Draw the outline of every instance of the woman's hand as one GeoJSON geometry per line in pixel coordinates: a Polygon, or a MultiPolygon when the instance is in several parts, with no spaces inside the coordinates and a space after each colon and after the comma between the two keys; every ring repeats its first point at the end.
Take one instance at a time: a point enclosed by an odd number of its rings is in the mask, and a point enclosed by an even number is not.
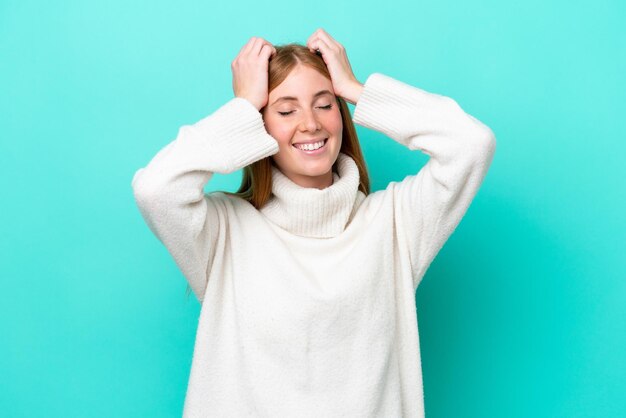
{"type": "Polygon", "coordinates": [[[327,32],[320,28],[313,33],[307,41],[306,45],[312,52],[319,51],[330,73],[335,94],[340,96],[355,105],[361,93],[363,86],[355,77],[352,70],[344,47],[330,36],[327,32]]]}
{"type": "Polygon", "coordinates": [[[251,102],[258,110],[262,109],[268,102],[268,69],[270,57],[276,54],[276,49],[272,44],[260,37],[252,37],[241,49],[238,55],[231,63],[231,68],[233,75],[233,90],[236,97],[244,98],[251,102]]]}

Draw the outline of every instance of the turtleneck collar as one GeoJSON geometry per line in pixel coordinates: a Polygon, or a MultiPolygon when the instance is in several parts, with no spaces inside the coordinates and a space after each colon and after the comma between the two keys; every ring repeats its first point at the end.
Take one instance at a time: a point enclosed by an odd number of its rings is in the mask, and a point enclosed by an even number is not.
{"type": "Polygon", "coordinates": [[[324,189],[310,188],[299,186],[282,173],[278,168],[272,165],[272,195],[269,201],[260,210],[267,218],[280,227],[296,235],[317,238],[329,238],[340,234],[347,226],[365,196],[358,188],[360,179],[357,165],[351,157],[340,152],[337,159],[337,173],[333,172],[333,184],[324,189]]]}

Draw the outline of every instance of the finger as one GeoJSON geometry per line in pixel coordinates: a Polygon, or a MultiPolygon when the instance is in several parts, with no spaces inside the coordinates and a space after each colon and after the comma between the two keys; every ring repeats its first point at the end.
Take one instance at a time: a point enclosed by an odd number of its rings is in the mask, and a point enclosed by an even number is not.
{"type": "Polygon", "coordinates": [[[319,39],[316,34],[315,34],[308,38],[306,45],[311,51],[311,52],[315,52],[318,40],[319,39]]]}
{"type": "Polygon", "coordinates": [[[328,38],[332,39],[332,38],[329,33],[322,28],[318,28],[315,33],[319,36],[321,37],[328,38]]]}
{"type": "Polygon", "coordinates": [[[259,55],[264,57],[267,59],[274,53],[273,48],[269,43],[265,43],[261,48],[260,54],[259,55]]]}
{"type": "Polygon", "coordinates": [[[323,40],[319,38],[314,40],[311,44],[311,48],[312,52],[319,50],[323,57],[326,56],[326,57],[330,54],[328,54],[331,50],[327,43],[323,40]]]}
{"type": "Polygon", "coordinates": [[[318,35],[319,38],[323,40],[330,46],[334,49],[338,50],[343,49],[343,46],[332,37],[332,36],[322,29],[320,29],[318,35]]]}
{"type": "Polygon", "coordinates": [[[252,49],[257,38],[253,36],[248,41],[244,46],[242,49],[242,54],[249,54],[252,49]]]}
{"type": "Polygon", "coordinates": [[[323,39],[330,45],[335,44],[333,43],[338,43],[331,35],[322,28],[320,28],[315,32],[319,38],[323,39]]]}
{"type": "Polygon", "coordinates": [[[315,53],[317,49],[323,56],[329,57],[332,53],[336,56],[340,51],[336,46],[331,46],[328,42],[323,39],[318,37],[311,42],[310,47],[311,52],[315,53]]]}
{"type": "Polygon", "coordinates": [[[234,61],[238,58],[245,54],[251,42],[251,39],[250,39],[241,47],[234,61]]]}
{"type": "Polygon", "coordinates": [[[259,37],[257,37],[254,42],[252,47],[250,51],[250,54],[254,57],[258,57],[262,48],[266,41],[263,39],[259,37]]]}
{"type": "Polygon", "coordinates": [[[264,49],[268,48],[270,52],[270,55],[267,56],[266,59],[269,58],[274,47],[273,46],[270,42],[262,38],[259,38],[262,40],[262,44],[259,45],[259,56],[263,55],[265,54],[264,49]]]}
{"type": "Polygon", "coordinates": [[[330,34],[330,33],[322,29],[321,28],[321,33],[330,40],[336,42],[336,41],[330,34]]]}
{"type": "Polygon", "coordinates": [[[311,34],[307,41],[306,45],[308,46],[313,43],[318,39],[320,38],[320,33],[324,30],[320,29],[318,29],[312,34],[311,34]]]}

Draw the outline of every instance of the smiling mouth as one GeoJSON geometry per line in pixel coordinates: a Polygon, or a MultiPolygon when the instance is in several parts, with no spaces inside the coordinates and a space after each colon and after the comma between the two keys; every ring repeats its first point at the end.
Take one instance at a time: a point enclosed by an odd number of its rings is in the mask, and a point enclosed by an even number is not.
{"type": "MultiPolygon", "coordinates": [[[[301,148],[296,145],[298,144],[293,144],[292,146],[297,149],[304,152],[308,153],[312,153],[316,151],[318,151],[324,148],[325,148],[326,145],[328,141],[328,137],[323,140],[323,144],[318,148],[311,148],[309,149],[305,148],[301,148]]],[[[311,144],[308,144],[307,147],[310,147],[311,144]]]]}

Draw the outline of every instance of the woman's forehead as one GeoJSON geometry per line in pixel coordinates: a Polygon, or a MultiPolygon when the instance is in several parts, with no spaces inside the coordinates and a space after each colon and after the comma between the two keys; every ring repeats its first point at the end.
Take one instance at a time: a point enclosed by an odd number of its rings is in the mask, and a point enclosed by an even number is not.
{"type": "Polygon", "coordinates": [[[331,81],[316,70],[310,67],[300,65],[290,72],[283,82],[274,88],[270,94],[270,98],[277,98],[280,96],[288,96],[303,99],[313,98],[314,96],[322,91],[326,90],[334,94],[331,81]]]}

